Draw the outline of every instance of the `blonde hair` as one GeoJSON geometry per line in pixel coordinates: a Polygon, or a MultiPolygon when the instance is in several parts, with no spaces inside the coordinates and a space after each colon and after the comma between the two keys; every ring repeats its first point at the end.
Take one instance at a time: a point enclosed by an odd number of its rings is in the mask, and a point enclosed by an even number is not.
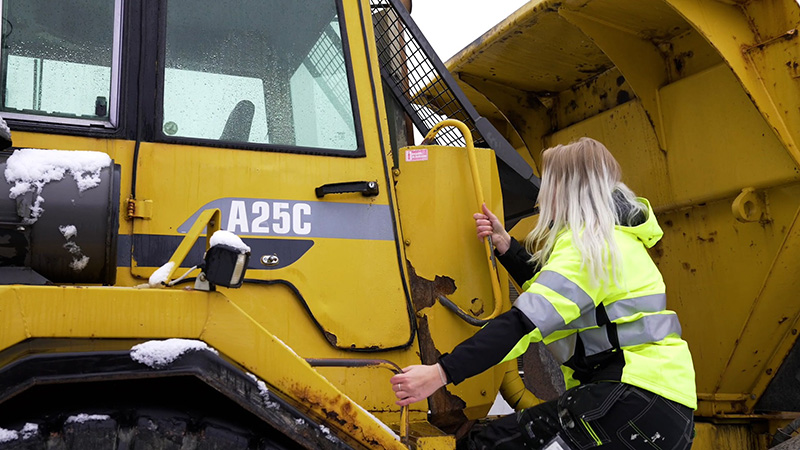
{"type": "Polygon", "coordinates": [[[614,228],[616,224],[628,224],[636,216],[646,212],[646,206],[636,199],[635,195],[621,180],[621,170],[618,163],[604,145],[592,138],[582,138],[572,143],[553,147],[543,151],[543,170],[539,200],[539,221],[525,240],[527,249],[533,256],[531,261],[541,266],[547,262],[559,234],[564,231],[570,231],[575,246],[581,255],[581,268],[587,267],[592,283],[611,281],[612,276],[616,283],[622,278],[619,249],[614,238],[614,228]]]}

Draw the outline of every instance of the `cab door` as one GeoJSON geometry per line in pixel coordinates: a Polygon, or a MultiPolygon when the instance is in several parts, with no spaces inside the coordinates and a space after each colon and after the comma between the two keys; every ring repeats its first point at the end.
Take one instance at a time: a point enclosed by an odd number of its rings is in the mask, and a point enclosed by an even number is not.
{"type": "MultiPolygon", "coordinates": [[[[135,276],[146,277],[167,261],[199,214],[210,207],[221,210],[221,228],[238,234],[252,249],[245,288],[224,293],[252,310],[254,317],[291,333],[285,322],[310,323],[336,348],[351,350],[382,350],[407,346],[414,339],[394,207],[374,90],[375,74],[369,63],[363,24],[372,25],[356,0],[270,0],[250,3],[237,0],[151,0],[150,42],[157,43],[157,52],[144,47],[143,73],[151,72],[151,88],[146,75],[141,81],[143,126],[136,162],[135,198],[151,207],[148,217],[134,220],[131,270],[135,276]],[[289,315],[274,297],[288,293],[304,318],[289,315]]],[[[202,260],[203,244],[199,242],[183,266],[188,268],[202,260]]]]}

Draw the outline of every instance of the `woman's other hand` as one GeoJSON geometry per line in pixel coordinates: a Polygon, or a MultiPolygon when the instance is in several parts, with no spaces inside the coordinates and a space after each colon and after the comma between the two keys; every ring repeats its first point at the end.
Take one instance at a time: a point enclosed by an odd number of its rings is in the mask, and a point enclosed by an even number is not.
{"type": "Polygon", "coordinates": [[[438,364],[432,365],[413,365],[403,369],[403,373],[394,376],[389,380],[392,384],[392,388],[397,398],[401,399],[395,403],[400,406],[405,406],[425,399],[431,395],[441,387],[445,385],[443,373],[438,364]]]}
{"type": "Polygon", "coordinates": [[[483,213],[475,213],[473,216],[476,223],[477,235],[480,240],[486,237],[490,237],[493,244],[501,256],[510,248],[510,237],[497,217],[483,203],[482,207],[483,213]]]}

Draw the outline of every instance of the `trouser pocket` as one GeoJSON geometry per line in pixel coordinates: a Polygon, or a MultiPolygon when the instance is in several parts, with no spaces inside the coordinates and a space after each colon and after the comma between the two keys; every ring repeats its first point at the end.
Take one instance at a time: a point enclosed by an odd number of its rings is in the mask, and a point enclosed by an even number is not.
{"type": "Polygon", "coordinates": [[[622,383],[593,383],[580,386],[569,391],[562,395],[559,400],[559,420],[562,428],[574,447],[579,450],[592,448],[607,444],[612,440],[606,429],[602,420],[609,412],[629,387],[622,383]]]}
{"type": "Polygon", "coordinates": [[[685,450],[691,447],[693,431],[693,411],[689,408],[672,402],[662,397],[639,390],[635,388],[633,394],[648,400],[647,406],[637,415],[629,419],[619,427],[616,433],[619,441],[632,450],[685,450]]]}

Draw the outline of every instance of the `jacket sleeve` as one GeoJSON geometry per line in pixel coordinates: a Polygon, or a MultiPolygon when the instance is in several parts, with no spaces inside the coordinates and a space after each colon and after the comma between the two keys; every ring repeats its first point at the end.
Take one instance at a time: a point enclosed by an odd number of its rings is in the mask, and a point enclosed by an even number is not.
{"type": "Polygon", "coordinates": [[[520,286],[532,278],[539,270],[539,266],[529,263],[531,256],[527,251],[517,240],[512,237],[509,249],[503,255],[499,255],[495,249],[495,254],[500,262],[515,282],[520,286]]]}
{"type": "Polygon", "coordinates": [[[531,332],[536,326],[517,308],[513,307],[489,322],[474,335],[455,347],[451,353],[443,355],[439,361],[447,376],[449,382],[457,384],[465,379],[481,373],[499,363],[525,335],[531,332]]]}

